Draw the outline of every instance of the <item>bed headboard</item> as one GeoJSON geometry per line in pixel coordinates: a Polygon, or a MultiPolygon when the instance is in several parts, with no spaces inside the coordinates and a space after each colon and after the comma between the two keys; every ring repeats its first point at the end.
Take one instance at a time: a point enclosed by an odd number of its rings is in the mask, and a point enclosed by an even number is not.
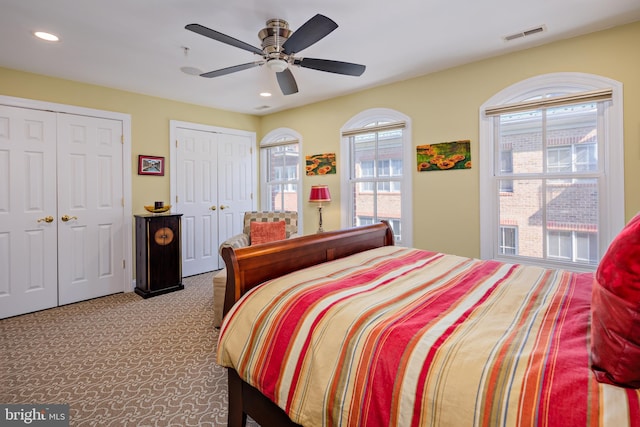
{"type": "Polygon", "coordinates": [[[235,249],[228,247],[223,248],[221,254],[227,268],[227,280],[225,296],[224,315],[228,312],[234,303],[245,293],[256,285],[291,272],[328,261],[348,256],[355,253],[379,247],[394,245],[394,238],[391,227],[384,221],[377,224],[309,235],[263,244],[235,249]]]}

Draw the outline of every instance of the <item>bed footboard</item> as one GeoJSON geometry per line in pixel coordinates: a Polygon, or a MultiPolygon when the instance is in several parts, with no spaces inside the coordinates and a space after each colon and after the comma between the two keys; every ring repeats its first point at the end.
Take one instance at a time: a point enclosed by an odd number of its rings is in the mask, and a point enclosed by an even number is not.
{"type": "MultiPolygon", "coordinates": [[[[221,251],[227,270],[227,280],[225,296],[224,312],[225,316],[236,301],[249,290],[263,282],[301,269],[375,248],[394,245],[394,237],[390,225],[384,221],[377,224],[349,229],[299,237],[270,243],[236,249],[226,247],[221,251]]],[[[234,369],[228,368],[229,417],[228,425],[232,427],[245,427],[247,414],[264,427],[301,427],[289,419],[285,412],[256,389],[242,380],[234,369]]]]}
{"type": "Polygon", "coordinates": [[[235,370],[227,368],[228,374],[229,396],[229,404],[228,427],[246,427],[247,413],[262,427],[301,427],[300,425],[293,422],[284,411],[272,402],[259,391],[241,379],[235,370]],[[241,396],[243,399],[236,399],[236,396],[241,396]]]}

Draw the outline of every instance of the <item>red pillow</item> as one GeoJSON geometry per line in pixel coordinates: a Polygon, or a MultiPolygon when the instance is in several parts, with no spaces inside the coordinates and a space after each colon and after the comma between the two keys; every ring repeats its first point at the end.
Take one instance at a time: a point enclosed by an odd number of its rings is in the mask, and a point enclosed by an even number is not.
{"type": "Polygon", "coordinates": [[[254,221],[250,223],[250,237],[251,245],[266,243],[279,240],[282,240],[286,238],[285,221],[269,222],[262,222],[254,221]]]}
{"type": "Polygon", "coordinates": [[[591,310],[592,317],[591,344],[592,367],[598,381],[606,383],[636,388],[640,388],[640,213],[631,220],[613,241],[602,259],[595,276],[591,310]]]}

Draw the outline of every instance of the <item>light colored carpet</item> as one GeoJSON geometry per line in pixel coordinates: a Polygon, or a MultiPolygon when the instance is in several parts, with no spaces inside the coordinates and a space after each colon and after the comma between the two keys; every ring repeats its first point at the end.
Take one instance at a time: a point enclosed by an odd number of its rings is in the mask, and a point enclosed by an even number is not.
{"type": "MultiPolygon", "coordinates": [[[[70,405],[70,424],[74,426],[224,426],[227,420],[227,389],[226,370],[215,363],[218,332],[212,325],[213,308],[212,272],[183,279],[185,289],[145,300],[134,293],[118,294],[7,319],[0,320],[0,403],[47,404],[66,403],[70,405]]],[[[247,425],[257,426],[251,419],[247,425]]]]}

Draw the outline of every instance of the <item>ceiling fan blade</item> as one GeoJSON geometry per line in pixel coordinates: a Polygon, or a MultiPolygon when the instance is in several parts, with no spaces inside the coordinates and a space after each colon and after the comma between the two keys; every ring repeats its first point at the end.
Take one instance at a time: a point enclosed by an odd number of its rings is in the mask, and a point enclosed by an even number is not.
{"type": "Polygon", "coordinates": [[[284,71],[276,73],[277,80],[283,94],[286,95],[294,94],[298,92],[297,84],[293,75],[291,71],[287,67],[284,71]]]}
{"type": "Polygon", "coordinates": [[[221,76],[243,70],[252,68],[258,66],[265,64],[263,61],[257,61],[255,62],[247,63],[225,68],[204,73],[199,76],[204,77],[211,78],[221,76]]]}
{"type": "Polygon", "coordinates": [[[339,26],[334,21],[327,17],[320,14],[317,14],[296,30],[283,45],[283,52],[289,55],[299,52],[317,42],[326,36],[339,26]]]}
{"type": "Polygon", "coordinates": [[[358,76],[362,75],[366,68],[366,66],[357,64],[339,61],[311,58],[303,58],[294,60],[294,65],[298,65],[305,68],[345,75],[358,76]]]}
{"type": "Polygon", "coordinates": [[[242,41],[236,39],[232,37],[211,29],[203,26],[199,24],[193,24],[185,25],[185,29],[189,30],[201,35],[238,48],[246,50],[259,55],[263,55],[263,51],[260,49],[242,41]]]}

